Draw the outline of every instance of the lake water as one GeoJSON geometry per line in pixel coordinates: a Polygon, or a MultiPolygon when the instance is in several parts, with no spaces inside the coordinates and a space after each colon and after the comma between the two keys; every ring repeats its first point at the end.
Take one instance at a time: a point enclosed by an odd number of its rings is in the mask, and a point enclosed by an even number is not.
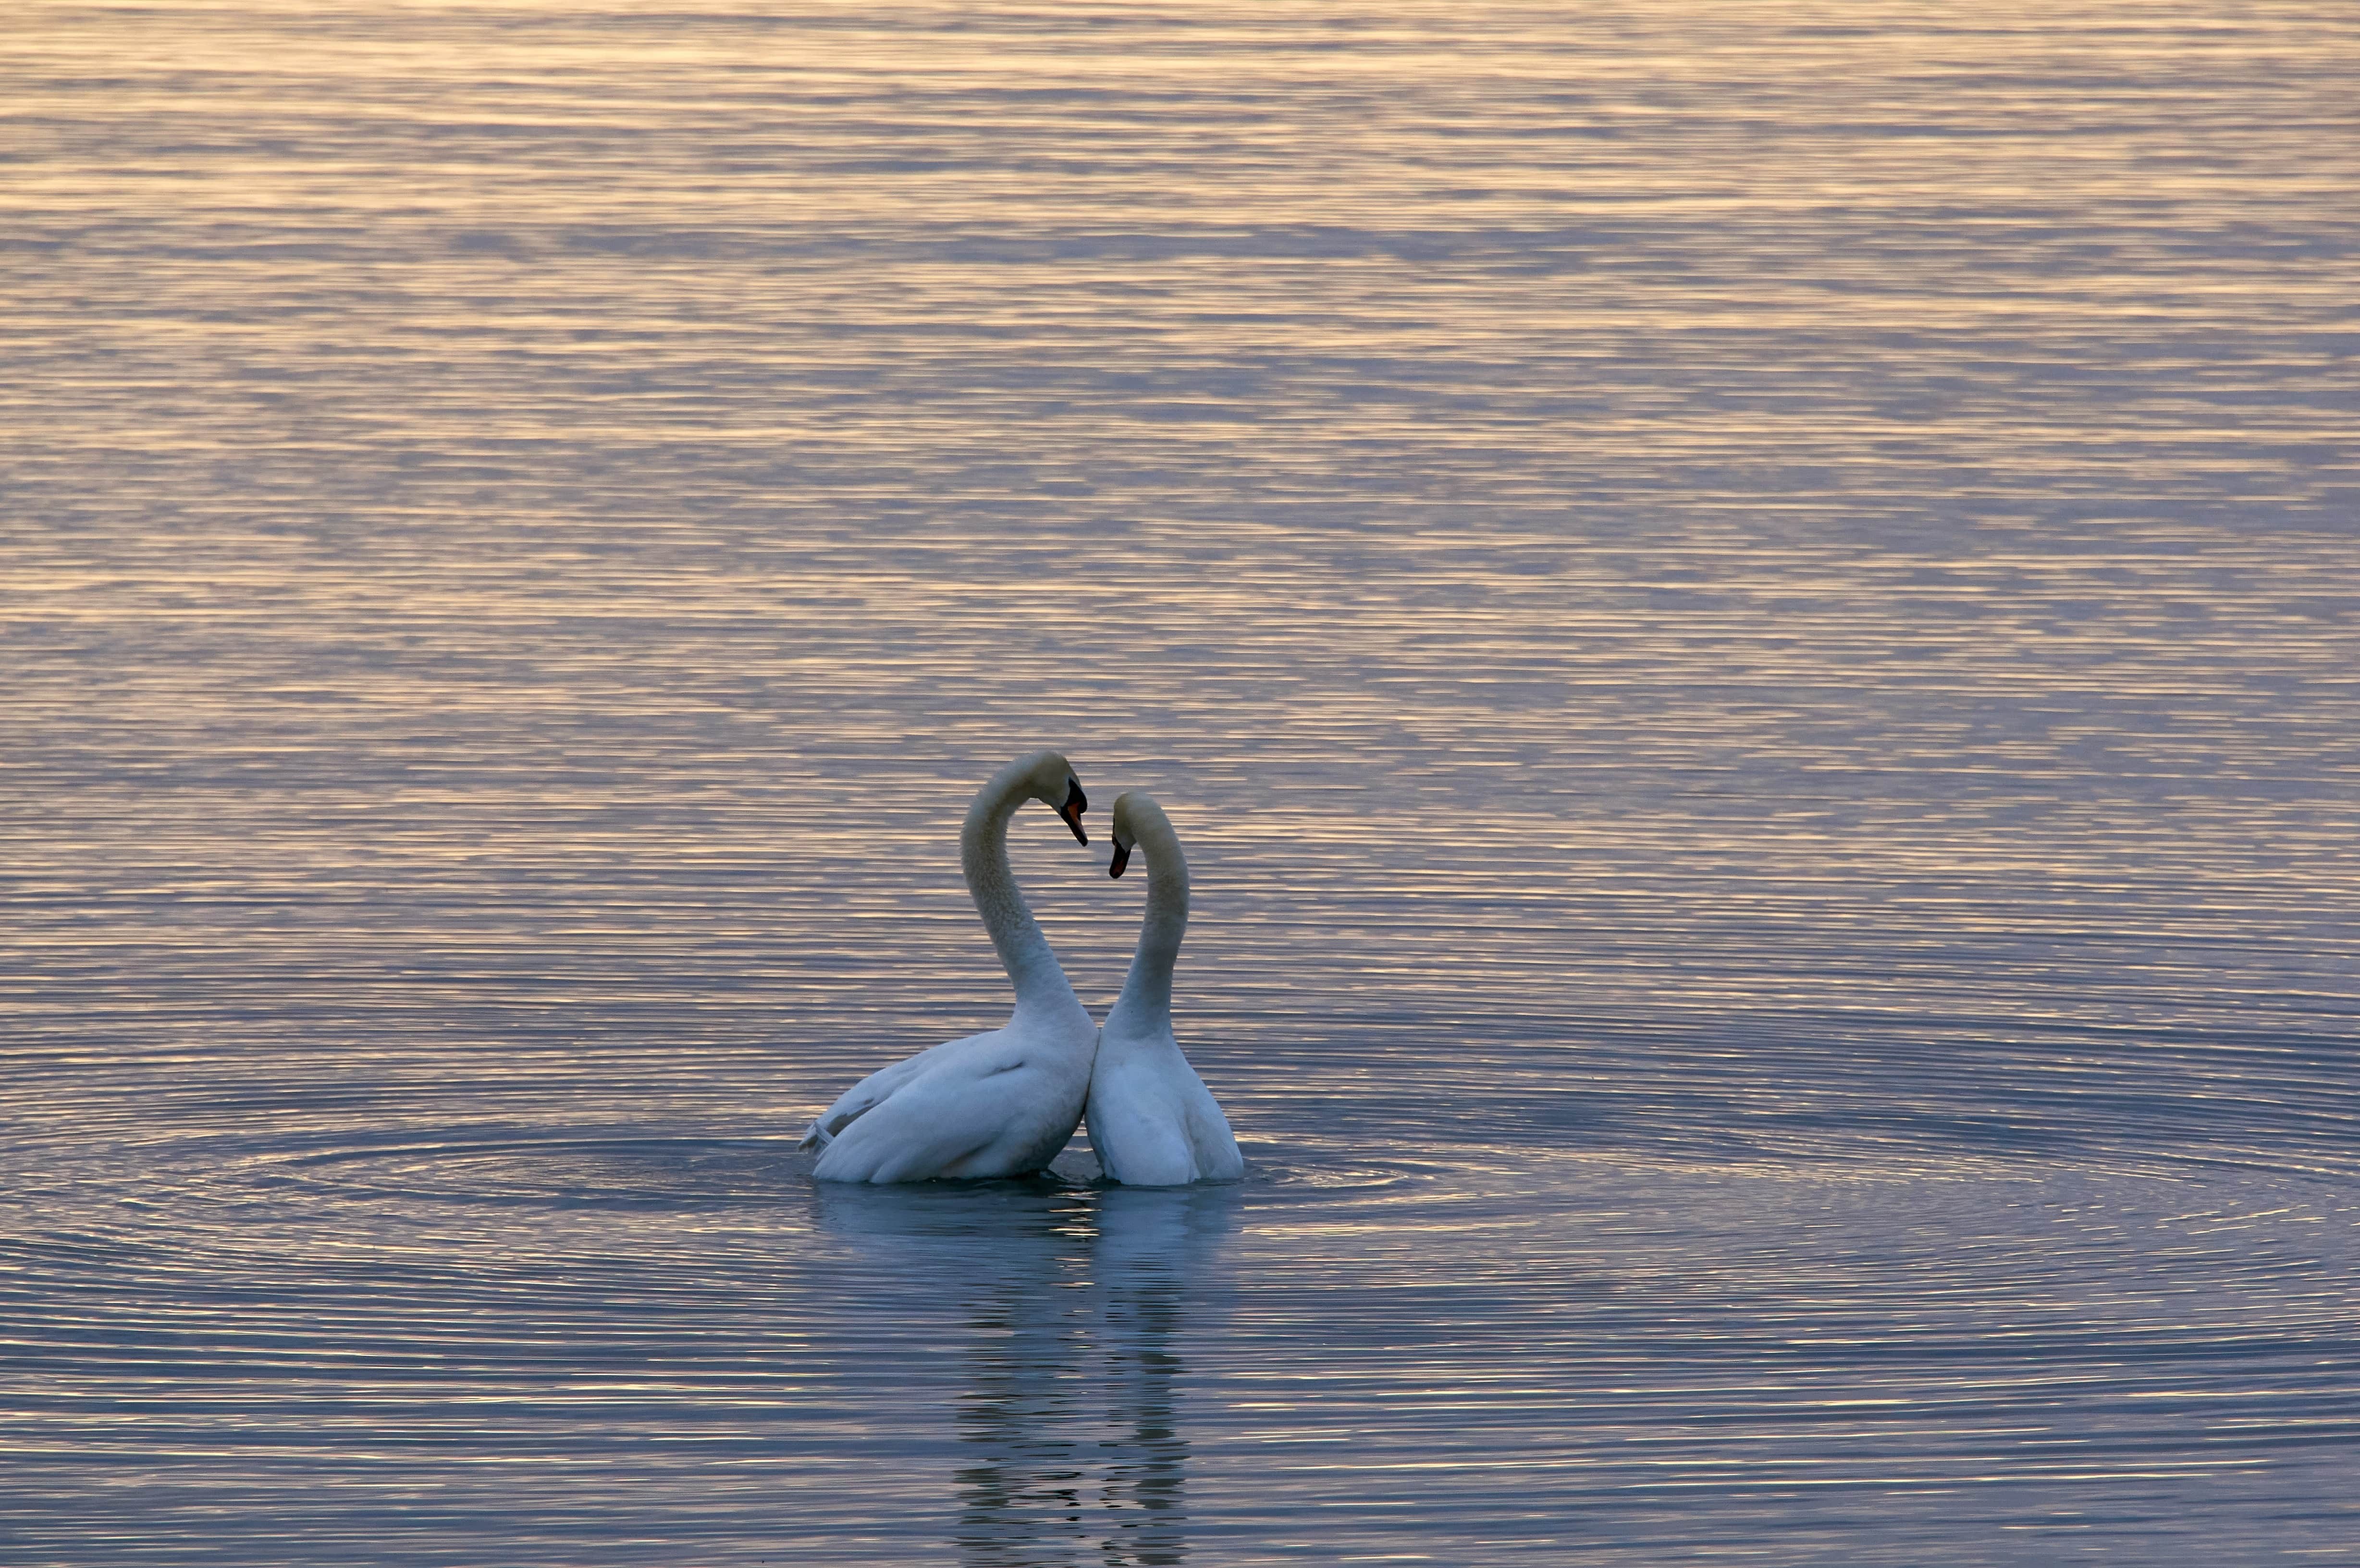
{"type": "Polygon", "coordinates": [[[2338,3],[1674,4],[934,7],[17,1],[0,45],[0,1559],[44,1564],[2006,1564],[2360,1563],[2360,32],[2338,3]],[[1108,1190],[1078,1141],[1054,1180],[904,1190],[820,1188],[792,1138],[854,1077],[1004,1016],[1008,993],[958,879],[956,825],[988,772],[1040,745],[1066,749],[1094,801],[1089,852],[1036,809],[1013,828],[1017,869],[1086,1002],[1112,1000],[1137,927],[1141,879],[1107,880],[1104,808],[1141,786],[1171,809],[1196,871],[1177,1029],[1241,1135],[1251,1179],[1218,1192],[1108,1190]]]}

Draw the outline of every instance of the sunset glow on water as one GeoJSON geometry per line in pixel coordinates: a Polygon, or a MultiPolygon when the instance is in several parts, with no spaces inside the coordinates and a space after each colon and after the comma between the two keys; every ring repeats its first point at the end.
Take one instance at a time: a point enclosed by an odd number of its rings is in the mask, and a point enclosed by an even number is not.
{"type": "Polygon", "coordinates": [[[2360,1562],[2355,1214],[2360,1214],[2360,573],[2354,300],[2360,298],[2360,37],[2339,5],[1071,6],[34,4],[0,36],[0,1561],[208,1563],[2204,1563],[2360,1562]],[[1005,1018],[1009,993],[959,879],[958,822],[986,775],[1039,746],[1066,752],[1093,800],[1091,850],[1031,808],[1011,833],[1018,875],[1085,1002],[1102,1013],[1123,979],[1142,896],[1106,876],[1105,809],[1137,787],[1169,808],[1196,876],[1176,1028],[1246,1149],[1242,1186],[1165,1193],[1097,1183],[1085,1139],[1041,1182],[870,1191],[813,1182],[803,1125],[867,1071],[1005,1018]]]}

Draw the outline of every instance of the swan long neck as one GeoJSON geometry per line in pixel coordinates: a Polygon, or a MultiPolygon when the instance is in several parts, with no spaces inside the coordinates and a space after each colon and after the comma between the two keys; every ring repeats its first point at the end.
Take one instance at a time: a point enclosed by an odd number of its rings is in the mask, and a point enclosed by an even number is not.
{"type": "Polygon", "coordinates": [[[1135,811],[1131,820],[1138,832],[1137,844],[1145,855],[1149,886],[1139,943],[1116,1009],[1151,1018],[1169,1016],[1175,964],[1185,932],[1189,909],[1189,880],[1186,862],[1175,833],[1162,810],[1151,806],[1135,811]]]}
{"type": "Polygon", "coordinates": [[[997,773],[978,792],[966,818],[961,833],[962,866],[970,895],[1016,991],[1020,1013],[1029,1005],[1071,1002],[1073,990],[1015,880],[1007,848],[1007,826],[1011,816],[1030,793],[1023,760],[997,773]]]}

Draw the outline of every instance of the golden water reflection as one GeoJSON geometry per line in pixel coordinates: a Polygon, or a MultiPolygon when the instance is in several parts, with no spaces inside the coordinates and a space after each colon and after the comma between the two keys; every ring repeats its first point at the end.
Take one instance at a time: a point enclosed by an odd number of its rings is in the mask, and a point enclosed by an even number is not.
{"type": "MultiPolygon", "coordinates": [[[[409,1562],[874,1563],[882,1552],[1180,1552],[1243,1564],[1416,1552],[1454,1563],[1557,1563],[1573,1517],[1590,1568],[1715,1552],[1796,1567],[2161,1543],[2185,1559],[2338,1552],[2360,1375],[2349,1340],[2360,1001],[2360,593],[2350,302],[2360,296],[2360,38],[2344,0],[1886,0],[1174,6],[30,0],[0,29],[0,1436],[37,1552],[99,1562],[143,1480],[152,1553],[310,1562],[367,1541],[409,1562]],[[1124,1258],[1114,1199],[1052,1195],[906,1237],[887,1219],[828,1228],[767,1149],[865,1072],[1005,1016],[1006,990],[957,874],[958,815],[982,776],[1038,745],[1065,748],[1094,798],[1150,787],[1180,823],[1200,886],[1178,988],[1180,1033],[1269,1178],[1199,1273],[1124,1258]]],[[[1120,985],[1142,897],[1040,812],[1012,834],[1020,876],[1087,1002],[1120,985]]]]}

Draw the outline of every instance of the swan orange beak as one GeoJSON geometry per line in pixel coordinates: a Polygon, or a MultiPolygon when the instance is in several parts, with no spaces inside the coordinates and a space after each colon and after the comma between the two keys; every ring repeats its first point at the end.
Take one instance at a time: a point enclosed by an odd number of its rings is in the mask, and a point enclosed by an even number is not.
{"type": "Polygon", "coordinates": [[[1119,839],[1115,841],[1113,855],[1109,867],[1109,877],[1119,878],[1123,876],[1131,849],[1119,839]]]}
{"type": "Polygon", "coordinates": [[[1087,800],[1077,780],[1069,777],[1067,798],[1058,812],[1078,842],[1086,845],[1089,843],[1081,819],[1087,807],[1087,800]]]}

